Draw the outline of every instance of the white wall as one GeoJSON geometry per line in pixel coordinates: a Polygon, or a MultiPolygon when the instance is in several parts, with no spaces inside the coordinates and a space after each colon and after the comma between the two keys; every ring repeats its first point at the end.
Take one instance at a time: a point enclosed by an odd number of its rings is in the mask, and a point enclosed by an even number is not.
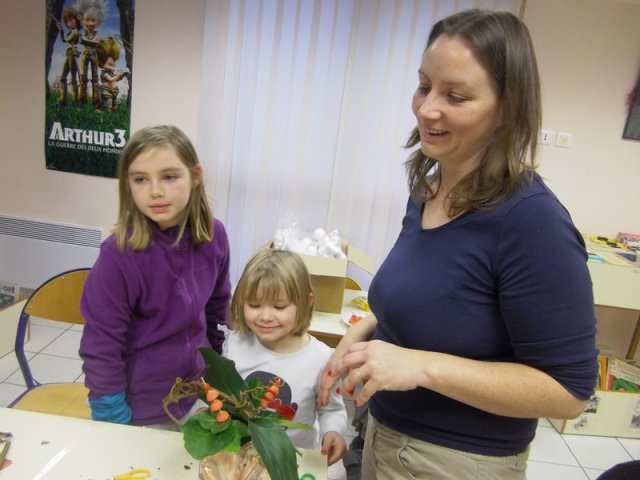
{"type": "MultiPolygon", "coordinates": [[[[640,67],[640,2],[636,0],[528,0],[524,18],[534,36],[543,82],[545,128],[573,133],[572,148],[542,147],[541,172],[569,210],[580,230],[614,236],[619,230],[640,232],[640,141],[622,140],[621,135],[626,115],[625,100],[640,67]]],[[[46,170],[44,159],[44,48],[45,8],[42,0],[0,0],[0,99],[0,143],[2,150],[0,161],[0,214],[101,227],[108,233],[116,217],[117,193],[116,180],[46,170]]],[[[132,111],[132,131],[151,123],[170,122],[182,128],[197,144],[203,28],[206,1],[137,0],[135,34],[135,80],[132,111]]]]}

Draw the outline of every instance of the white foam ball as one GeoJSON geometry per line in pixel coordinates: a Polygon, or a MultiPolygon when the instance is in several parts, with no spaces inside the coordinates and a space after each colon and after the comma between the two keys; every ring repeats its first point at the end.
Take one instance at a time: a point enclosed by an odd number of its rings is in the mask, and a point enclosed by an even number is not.
{"type": "Polygon", "coordinates": [[[317,227],[313,232],[313,238],[317,241],[318,241],[324,237],[326,236],[326,232],[324,228],[320,227],[317,227]]]}

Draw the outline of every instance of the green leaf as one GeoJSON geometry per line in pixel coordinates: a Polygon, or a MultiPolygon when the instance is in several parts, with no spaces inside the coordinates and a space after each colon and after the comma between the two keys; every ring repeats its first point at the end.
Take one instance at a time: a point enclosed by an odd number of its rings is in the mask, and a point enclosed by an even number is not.
{"type": "Polygon", "coordinates": [[[215,415],[211,413],[208,410],[199,412],[190,418],[189,421],[194,420],[198,422],[202,428],[209,431],[214,434],[229,428],[230,424],[229,422],[220,423],[215,420],[215,415]]]}
{"type": "Polygon", "coordinates": [[[210,348],[200,348],[199,350],[205,362],[205,372],[204,377],[206,382],[213,387],[227,394],[240,398],[240,392],[247,390],[248,386],[236,370],[235,366],[235,362],[221,356],[214,350],[210,348]]]}
{"type": "Polygon", "coordinates": [[[226,428],[214,433],[208,428],[202,427],[201,419],[197,419],[197,415],[188,420],[182,427],[183,436],[185,448],[192,457],[199,460],[207,456],[212,455],[228,447],[234,441],[237,436],[237,429],[232,422],[225,422],[226,428]]]}
{"type": "Polygon", "coordinates": [[[232,420],[231,422],[235,431],[235,436],[231,442],[225,447],[225,450],[234,453],[239,453],[243,438],[249,438],[249,433],[248,428],[244,422],[237,420],[232,420]]]}
{"type": "Polygon", "coordinates": [[[289,428],[293,428],[303,430],[309,430],[313,428],[312,426],[306,423],[287,419],[283,417],[277,413],[269,410],[262,410],[259,414],[260,417],[267,419],[280,426],[289,428]]]}
{"type": "Polygon", "coordinates": [[[256,417],[249,420],[249,429],[256,450],[260,455],[264,464],[272,479],[285,480],[298,480],[296,455],[294,446],[282,428],[276,425],[271,420],[264,418],[256,417]]]}
{"type": "Polygon", "coordinates": [[[263,390],[265,389],[261,382],[256,378],[254,378],[250,380],[249,379],[248,386],[250,390],[261,388],[263,390]]]}
{"type": "Polygon", "coordinates": [[[280,417],[270,419],[273,423],[282,427],[304,430],[311,430],[312,426],[307,423],[289,420],[280,417]]]}
{"type": "Polygon", "coordinates": [[[260,399],[263,394],[266,390],[266,387],[256,378],[254,378],[248,381],[248,389],[250,393],[246,396],[252,403],[256,408],[260,408],[260,399]]]}
{"type": "Polygon", "coordinates": [[[236,426],[238,431],[238,435],[240,436],[241,440],[249,440],[250,438],[250,434],[247,423],[243,421],[237,421],[237,422],[236,426]]]}

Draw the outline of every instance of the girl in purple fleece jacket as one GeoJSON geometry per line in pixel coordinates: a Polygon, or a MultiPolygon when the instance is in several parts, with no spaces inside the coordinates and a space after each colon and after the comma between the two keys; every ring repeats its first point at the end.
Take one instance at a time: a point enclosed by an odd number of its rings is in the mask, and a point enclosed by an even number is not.
{"type": "MultiPolygon", "coordinates": [[[[198,378],[204,367],[198,347],[212,347],[220,353],[223,337],[217,325],[226,324],[230,292],[228,239],[222,222],[212,219],[203,184],[201,166],[191,142],[178,128],[170,126],[155,126],[142,129],[132,136],[122,154],[119,167],[119,220],[112,234],[103,242],[99,256],[86,282],[80,308],[86,321],[80,349],[93,420],[140,425],[172,424],[163,410],[162,399],[168,393],[176,378],[198,378]]],[[[179,418],[187,414],[194,402],[193,397],[173,406],[174,415],[179,418]]]]}

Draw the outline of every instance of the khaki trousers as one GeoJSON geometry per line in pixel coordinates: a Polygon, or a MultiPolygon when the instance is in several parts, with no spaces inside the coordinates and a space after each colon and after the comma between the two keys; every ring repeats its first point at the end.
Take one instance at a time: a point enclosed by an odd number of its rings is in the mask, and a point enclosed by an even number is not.
{"type": "Polygon", "coordinates": [[[410,479],[445,480],[525,480],[529,449],[520,454],[506,457],[495,457],[464,452],[434,445],[402,434],[377,422],[369,413],[362,463],[362,480],[389,480],[410,479]]]}

